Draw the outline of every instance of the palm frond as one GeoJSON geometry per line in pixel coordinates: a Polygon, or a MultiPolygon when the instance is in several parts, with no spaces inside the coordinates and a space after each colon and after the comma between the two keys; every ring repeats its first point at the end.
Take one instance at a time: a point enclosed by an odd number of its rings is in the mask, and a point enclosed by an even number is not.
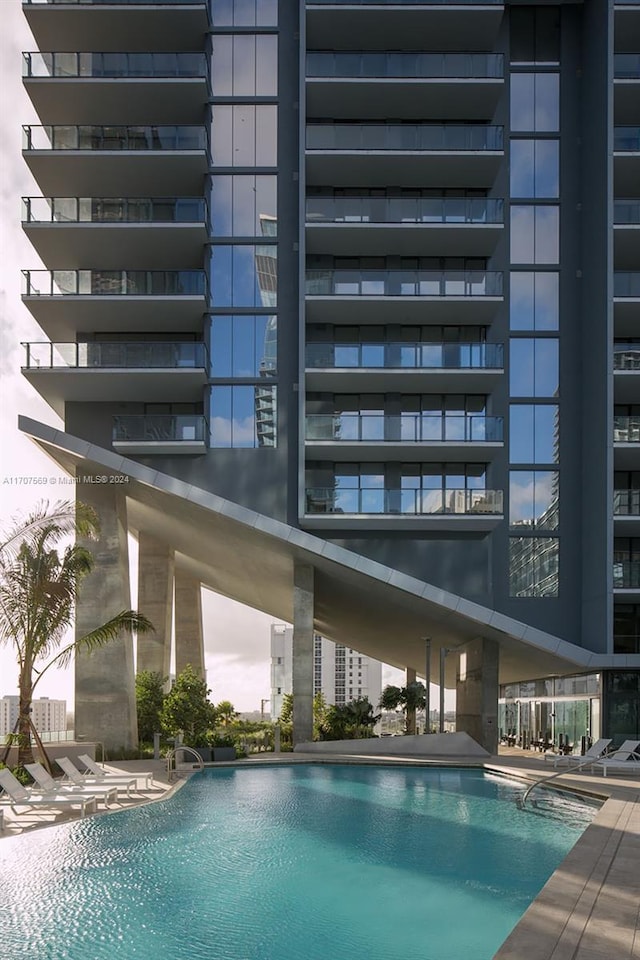
{"type": "Polygon", "coordinates": [[[19,519],[14,518],[11,526],[3,541],[0,541],[0,556],[15,557],[23,543],[33,542],[44,531],[48,531],[58,539],[75,533],[86,538],[94,537],[99,529],[99,523],[97,515],[91,507],[80,502],[58,501],[51,506],[47,501],[41,501],[26,518],[19,519]]]}
{"type": "Polygon", "coordinates": [[[70,663],[75,652],[79,650],[90,653],[114,640],[124,631],[134,631],[138,633],[155,632],[155,628],[146,616],[130,609],[119,613],[104,624],[87,634],[77,639],[58,652],[42,669],[41,675],[55,663],[59,668],[66,668],[70,663]]]}

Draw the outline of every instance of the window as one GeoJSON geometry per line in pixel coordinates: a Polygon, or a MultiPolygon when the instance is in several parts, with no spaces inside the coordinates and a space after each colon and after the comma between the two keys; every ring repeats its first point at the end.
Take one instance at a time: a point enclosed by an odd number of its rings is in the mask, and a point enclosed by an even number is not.
{"type": "Polygon", "coordinates": [[[560,61],[560,15],[559,6],[510,6],[510,25],[511,63],[521,63],[554,64],[560,61]]]}
{"type": "Polygon", "coordinates": [[[254,386],[212,386],[211,391],[211,447],[231,447],[250,448],[276,446],[276,387],[258,384],[254,386]]]}
{"type": "Polygon", "coordinates": [[[530,140],[514,139],[510,145],[510,196],[520,198],[557,198],[559,194],[559,141],[546,139],[530,140]]]}
{"type": "Polygon", "coordinates": [[[512,397],[557,397],[559,385],[559,341],[555,338],[512,338],[510,342],[510,393],[512,397]]]}
{"type": "Polygon", "coordinates": [[[509,477],[510,484],[509,497],[509,522],[511,527],[526,528],[533,530],[555,530],[558,526],[558,497],[559,475],[558,471],[511,471],[509,477]]]}
{"type": "Polygon", "coordinates": [[[510,326],[512,330],[533,330],[538,331],[557,330],[559,323],[559,275],[555,272],[515,272],[510,273],[510,326]]]}
{"type": "Polygon", "coordinates": [[[559,539],[554,537],[509,537],[510,585],[509,593],[511,597],[558,597],[559,539]]]}
{"type": "Polygon", "coordinates": [[[216,26],[240,26],[244,27],[263,26],[276,26],[278,22],[278,0],[211,0],[212,23],[216,26]]]}
{"type": "Polygon", "coordinates": [[[277,317],[273,315],[246,315],[215,315],[211,317],[211,377],[230,377],[246,378],[275,376],[277,372],[277,317]]]}
{"type": "Polygon", "coordinates": [[[554,264],[559,263],[559,208],[555,206],[535,206],[515,204],[511,206],[511,263],[554,264]]]}
{"type": "Polygon", "coordinates": [[[550,133],[559,131],[559,75],[555,73],[512,73],[510,78],[511,132],[522,132],[550,133]]]}
{"type": "Polygon", "coordinates": [[[276,244],[252,245],[236,244],[213,246],[211,256],[211,294],[213,307],[275,307],[277,303],[277,248],[276,244]]]}
{"type": "Polygon", "coordinates": [[[212,232],[217,237],[231,236],[244,237],[277,236],[277,179],[275,175],[236,175],[234,176],[216,176],[212,177],[211,200],[212,232]]]}
{"type": "Polygon", "coordinates": [[[555,404],[541,404],[537,405],[521,404],[511,404],[510,409],[510,462],[516,464],[552,464],[558,461],[559,427],[559,407],[555,404]]]}
{"type": "Polygon", "coordinates": [[[235,104],[237,105],[215,105],[212,109],[212,126],[211,137],[213,166],[256,166],[275,167],[277,163],[277,107],[272,105],[235,104]]]}
{"type": "Polygon", "coordinates": [[[213,35],[212,42],[211,73],[212,91],[214,96],[255,96],[268,97],[277,95],[277,79],[278,61],[277,36],[273,34],[267,35],[246,34],[242,35],[213,35]]]}

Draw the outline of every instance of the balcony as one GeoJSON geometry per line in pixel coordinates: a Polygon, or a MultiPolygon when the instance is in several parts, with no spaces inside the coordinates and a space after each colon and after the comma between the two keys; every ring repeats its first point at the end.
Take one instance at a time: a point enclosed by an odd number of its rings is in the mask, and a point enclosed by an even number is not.
{"type": "Polygon", "coordinates": [[[338,256],[348,255],[357,249],[361,255],[384,255],[390,248],[398,255],[491,256],[503,229],[503,203],[501,199],[478,197],[433,197],[309,196],[306,201],[307,253],[330,253],[338,256]]]}
{"type": "Polygon", "coordinates": [[[640,463],[640,416],[614,415],[613,433],[614,447],[614,462],[616,470],[637,469],[640,463]]]}
{"type": "Polygon", "coordinates": [[[324,487],[306,489],[305,494],[305,515],[302,522],[307,528],[354,525],[361,529],[385,527],[389,528],[479,530],[490,530],[503,516],[503,491],[478,489],[432,490],[359,487],[349,488],[324,487]]]}
{"type": "Polygon", "coordinates": [[[124,260],[132,268],[144,267],[151,263],[159,269],[175,266],[194,267],[203,264],[203,251],[207,236],[207,213],[205,199],[196,197],[136,198],[49,198],[27,197],[22,200],[23,228],[42,260],[51,268],[73,267],[100,268],[117,268],[124,260]]]}
{"type": "Polygon", "coordinates": [[[614,560],[613,567],[613,584],[614,590],[640,591],[640,561],[634,560],[614,560]]]}
{"type": "Polygon", "coordinates": [[[617,340],[614,344],[613,362],[614,376],[614,402],[623,404],[640,402],[640,343],[636,342],[626,343],[617,340]]]}
{"type": "Polygon", "coordinates": [[[316,391],[347,392],[358,389],[376,392],[403,391],[420,389],[424,383],[424,372],[429,371],[429,382],[433,389],[451,393],[482,393],[490,391],[493,384],[503,373],[503,344],[477,342],[471,343],[412,343],[408,342],[350,343],[315,342],[306,344],[306,389],[316,391]]]}
{"type": "Polygon", "coordinates": [[[615,0],[614,6],[615,26],[615,51],[625,52],[633,54],[640,50],[640,5],[637,0],[615,0]]]}
{"type": "Polygon", "coordinates": [[[435,455],[451,461],[465,461],[479,448],[484,456],[488,456],[491,449],[501,447],[503,442],[503,418],[478,414],[422,414],[404,413],[399,415],[349,412],[336,414],[312,414],[306,416],[305,448],[307,455],[319,460],[348,461],[354,458],[375,460],[379,458],[409,461],[424,460],[426,450],[432,450],[435,455]]]}
{"type": "Polygon", "coordinates": [[[201,415],[138,415],[118,416],[113,418],[112,444],[114,449],[125,454],[152,455],[204,455],[207,449],[208,425],[205,417],[201,415]]]}
{"type": "Polygon", "coordinates": [[[614,491],[613,511],[615,526],[616,536],[636,536],[640,530],[640,489],[620,489],[614,491]]]}
{"type": "Polygon", "coordinates": [[[64,196],[70,183],[80,196],[143,196],[202,195],[208,167],[206,127],[193,125],[164,126],[49,125],[23,127],[23,155],[44,196],[64,196]]]}
{"type": "Polygon", "coordinates": [[[39,324],[51,339],[56,341],[73,340],[77,333],[92,333],[96,330],[118,332],[129,329],[143,332],[202,331],[202,314],[206,305],[206,274],[201,270],[148,271],[140,270],[28,270],[23,272],[23,300],[39,324]]]}
{"type": "Polygon", "coordinates": [[[425,305],[429,304],[429,322],[486,323],[490,321],[497,304],[502,301],[502,273],[482,270],[443,270],[439,271],[390,269],[328,269],[306,270],[306,301],[307,319],[311,321],[339,323],[365,323],[390,322],[392,316],[395,322],[425,321],[425,305]]]}
{"type": "MultiPolygon", "coordinates": [[[[614,191],[617,196],[630,196],[637,191],[637,186],[640,175],[640,125],[615,125],[613,133],[614,165],[614,191]]],[[[637,96],[633,98],[633,103],[637,104],[637,96]]]]}
{"type": "MultiPolygon", "coordinates": [[[[635,337],[637,330],[637,320],[640,301],[640,271],[625,271],[615,270],[613,278],[614,312],[615,333],[618,338],[635,337]]],[[[634,256],[636,264],[638,255],[636,246],[634,256]]]]}
{"type": "Polygon", "coordinates": [[[23,75],[25,88],[39,116],[54,124],[90,124],[98,116],[103,123],[131,124],[144,123],[151,117],[159,124],[170,124],[178,118],[184,123],[202,123],[207,96],[206,60],[203,53],[181,52],[163,53],[143,52],[25,52],[23,56],[23,75]]]}
{"type": "Polygon", "coordinates": [[[639,255],[640,229],[640,199],[615,199],[614,204],[614,262],[617,270],[633,269],[640,261],[639,255]]]}
{"type": "Polygon", "coordinates": [[[204,48],[204,38],[209,25],[208,6],[205,0],[23,0],[23,10],[39,49],[57,51],[98,49],[108,51],[121,49],[123,36],[127,38],[127,46],[130,51],[164,50],[191,51],[204,48]]]}
{"type": "Polygon", "coordinates": [[[376,118],[380,116],[414,118],[430,117],[436,119],[485,120],[493,116],[502,89],[504,71],[502,55],[489,53],[426,53],[415,51],[311,51],[307,53],[306,76],[307,116],[316,116],[376,118]]]}
{"type": "Polygon", "coordinates": [[[107,402],[113,400],[115,394],[121,401],[164,402],[182,402],[201,401],[207,378],[207,357],[204,343],[192,341],[92,341],[61,343],[23,343],[26,354],[22,374],[60,415],[64,415],[64,404],[68,401],[107,402]]]}
{"type": "Polygon", "coordinates": [[[353,3],[342,0],[333,3],[329,0],[306,0],[306,24],[307,44],[314,49],[331,49],[337,46],[351,46],[356,36],[362,48],[415,49],[416,38],[427,38],[431,49],[446,49],[452,36],[456,37],[460,50],[485,51],[493,48],[497,39],[503,15],[503,4],[497,0],[481,3],[476,0],[461,0],[453,3],[448,0],[437,0],[433,3],[427,3],[423,0],[391,0],[387,3],[382,0],[373,0],[369,3],[359,0],[353,3]]]}
{"type": "Polygon", "coordinates": [[[343,186],[373,186],[391,182],[399,186],[430,182],[446,187],[490,187],[494,182],[503,154],[503,127],[486,124],[376,122],[342,122],[307,123],[306,131],[306,152],[307,182],[311,184],[339,183],[343,186]]]}

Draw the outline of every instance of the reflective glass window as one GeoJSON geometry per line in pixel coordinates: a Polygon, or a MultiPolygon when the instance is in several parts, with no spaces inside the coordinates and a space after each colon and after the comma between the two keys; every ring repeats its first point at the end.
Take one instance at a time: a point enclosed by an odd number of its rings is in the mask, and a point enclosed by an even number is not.
{"type": "Polygon", "coordinates": [[[210,405],[211,447],[237,447],[251,448],[267,446],[275,446],[276,434],[276,387],[260,384],[247,386],[233,385],[212,386],[211,390],[210,405]]]}
{"type": "Polygon", "coordinates": [[[555,206],[536,206],[513,204],[511,208],[511,263],[554,264],[559,263],[559,208],[555,206]]]}
{"type": "Polygon", "coordinates": [[[510,192],[512,197],[523,198],[556,198],[559,194],[559,141],[546,139],[528,140],[516,140],[511,140],[510,179],[510,192]]]}
{"type": "Polygon", "coordinates": [[[511,130],[515,132],[557,132],[559,128],[559,73],[512,73],[510,82],[511,130]]]}
{"type": "Polygon", "coordinates": [[[510,563],[509,586],[509,596],[514,597],[558,597],[559,539],[555,537],[509,537],[509,559],[510,563]]]}
{"type": "Polygon", "coordinates": [[[211,359],[211,377],[250,378],[260,376],[275,376],[277,372],[277,317],[268,315],[214,315],[211,319],[210,355],[211,359]]]}
{"type": "Polygon", "coordinates": [[[510,326],[512,330],[557,330],[559,325],[559,275],[555,272],[526,272],[512,271],[510,275],[510,326]]]}
{"type": "Polygon", "coordinates": [[[531,530],[555,530],[558,526],[558,495],[559,475],[557,471],[534,471],[521,470],[509,472],[509,522],[511,527],[525,528],[531,530]]]}
{"type": "Polygon", "coordinates": [[[510,462],[516,464],[551,464],[558,461],[559,425],[559,407],[555,404],[511,404],[510,409],[510,462]]]}
{"type": "Polygon", "coordinates": [[[510,393],[512,397],[553,397],[557,395],[559,383],[559,341],[555,338],[519,338],[510,340],[510,393]]]}
{"type": "Polygon", "coordinates": [[[217,237],[222,236],[275,236],[277,228],[277,179],[275,175],[238,175],[234,176],[213,176],[210,205],[212,218],[212,235],[217,237]]]}
{"type": "Polygon", "coordinates": [[[275,96],[277,92],[277,35],[213,35],[212,42],[211,77],[213,96],[275,96]]]}
{"type": "Polygon", "coordinates": [[[240,26],[244,27],[263,26],[278,26],[278,0],[210,0],[212,21],[215,26],[240,26]]]}
{"type": "Polygon", "coordinates": [[[510,59],[512,63],[558,63],[560,56],[560,13],[558,5],[540,6],[522,6],[510,7],[510,59]]]}
{"type": "Polygon", "coordinates": [[[212,128],[211,132],[212,158],[214,166],[254,166],[275,167],[277,163],[277,106],[271,105],[234,104],[236,105],[215,105],[212,110],[212,128]]]}
{"type": "Polygon", "coordinates": [[[213,246],[211,256],[211,290],[212,304],[213,308],[230,306],[239,307],[275,307],[277,302],[277,248],[276,244],[246,245],[237,244],[213,246]]]}

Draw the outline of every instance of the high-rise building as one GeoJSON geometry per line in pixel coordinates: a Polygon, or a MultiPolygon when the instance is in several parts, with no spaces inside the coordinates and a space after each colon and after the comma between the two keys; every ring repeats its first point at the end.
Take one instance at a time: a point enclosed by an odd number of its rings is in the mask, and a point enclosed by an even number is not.
{"type": "MultiPolygon", "coordinates": [[[[314,637],[313,658],[313,694],[322,693],[327,704],[340,706],[360,698],[367,698],[376,710],[382,689],[382,664],[342,644],[336,644],[316,633],[314,637]]],[[[293,693],[293,628],[282,624],[271,624],[271,689],[270,712],[272,719],[276,719],[281,715],[283,695],[293,693]]]]}
{"type": "MultiPolygon", "coordinates": [[[[32,700],[32,711],[31,716],[35,729],[39,734],[50,733],[58,733],[66,731],[66,720],[67,704],[65,700],[59,700],[44,697],[32,700]]],[[[0,699],[0,737],[4,737],[13,733],[19,714],[19,697],[15,695],[6,695],[0,699]]]]}
{"type": "MultiPolygon", "coordinates": [[[[200,584],[293,623],[293,679],[297,700],[296,741],[310,736],[315,634],[423,676],[428,648],[432,676],[457,689],[457,724],[493,750],[500,734],[538,739],[640,736],[640,3],[628,2],[343,2],[339,0],[157,0],[153,3],[31,1],[23,5],[39,51],[25,53],[25,86],[44,125],[25,128],[25,158],[43,195],[24,200],[24,227],[48,270],[25,272],[24,301],[42,327],[45,343],[27,344],[24,375],[65,420],[59,431],[23,417],[20,427],[62,465],[103,519],[96,573],[78,608],[79,630],[107,603],[127,607],[126,530],[140,535],[140,607],[158,624],[155,636],[141,640],[138,661],[164,672],[174,579],[178,654],[192,663],[202,645],[196,610],[200,584]],[[570,724],[553,705],[572,702],[570,724]]],[[[76,726],[82,734],[122,746],[135,739],[131,640],[78,660],[76,726]]]]}

